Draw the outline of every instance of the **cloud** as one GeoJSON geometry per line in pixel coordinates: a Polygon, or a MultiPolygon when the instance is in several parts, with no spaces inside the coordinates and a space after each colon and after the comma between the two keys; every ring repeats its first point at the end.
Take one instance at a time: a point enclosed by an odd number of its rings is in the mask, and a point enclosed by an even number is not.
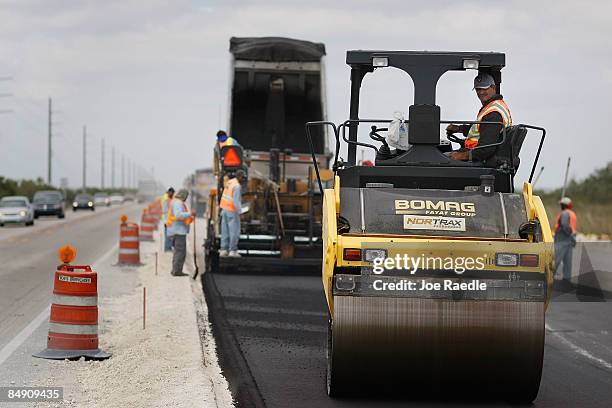
{"type": "MultiPolygon", "coordinates": [[[[45,98],[52,95],[59,110],[57,130],[65,135],[56,141],[57,182],[61,176],[68,176],[72,185],[80,185],[81,126],[87,123],[91,136],[89,180],[99,181],[100,138],[155,173],[166,183],[178,184],[192,169],[210,166],[213,134],[226,121],[229,63],[228,43],[231,36],[285,36],[323,42],[327,45],[329,117],[337,122],[346,118],[348,111],[348,69],[344,62],[346,49],[493,50],[507,52],[503,89],[516,121],[544,125],[550,131],[541,162],[547,167],[539,183],[549,186],[559,185],[566,157],[572,154],[578,178],[611,159],[607,147],[604,119],[611,108],[607,96],[611,92],[610,54],[605,52],[612,29],[607,19],[611,6],[605,2],[577,8],[574,2],[406,1],[266,1],[129,1],[28,1],[8,1],[0,9],[0,59],[6,63],[0,69],[0,76],[11,75],[14,80],[0,83],[0,92],[13,92],[15,98],[0,98],[0,109],[14,109],[17,114],[0,116],[0,141],[10,140],[11,148],[0,151],[0,173],[20,177],[45,174],[46,162],[45,98]],[[583,146],[595,148],[575,149],[577,138],[583,146]],[[28,161],[15,159],[15,155],[28,157],[28,161]]],[[[397,73],[377,73],[365,87],[364,113],[390,116],[397,108],[406,111],[410,100],[410,80],[397,73]]],[[[473,119],[478,105],[470,87],[471,73],[451,74],[440,81],[438,100],[445,118],[473,119]]],[[[525,147],[525,157],[535,154],[536,141],[529,140],[525,147]]]]}

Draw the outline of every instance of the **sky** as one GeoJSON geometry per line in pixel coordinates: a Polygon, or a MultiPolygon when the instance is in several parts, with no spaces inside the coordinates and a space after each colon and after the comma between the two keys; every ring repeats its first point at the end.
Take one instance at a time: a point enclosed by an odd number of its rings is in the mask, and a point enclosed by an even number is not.
{"type": "MultiPolygon", "coordinates": [[[[47,100],[53,98],[53,184],[65,177],[73,188],[82,185],[83,126],[87,127],[87,185],[101,185],[101,140],[106,144],[105,185],[111,185],[111,147],[116,151],[115,186],[121,186],[121,156],[125,158],[125,183],[128,179],[128,161],[139,167],[141,176],[153,175],[164,184],[177,186],[196,168],[210,167],[215,132],[226,127],[228,113],[229,39],[233,36],[283,36],[325,43],[328,119],[339,123],[348,117],[349,69],[345,62],[346,49],[491,51],[506,52],[506,67],[502,72],[502,90],[515,122],[545,127],[548,133],[538,168],[545,166],[537,187],[552,188],[561,186],[568,156],[572,161],[569,178],[580,179],[612,160],[608,124],[612,111],[612,45],[612,2],[540,1],[364,1],[350,0],[272,1],[122,0],[118,1],[0,0],[0,175],[15,178],[47,177],[47,100]]],[[[391,117],[396,110],[406,113],[412,101],[412,82],[406,74],[391,68],[377,71],[363,82],[361,117],[391,117]]],[[[441,107],[442,119],[474,120],[480,104],[472,90],[473,71],[446,73],[438,84],[437,104],[441,107]]],[[[539,139],[532,131],[522,150],[522,165],[516,181],[527,178],[539,139]]]]}

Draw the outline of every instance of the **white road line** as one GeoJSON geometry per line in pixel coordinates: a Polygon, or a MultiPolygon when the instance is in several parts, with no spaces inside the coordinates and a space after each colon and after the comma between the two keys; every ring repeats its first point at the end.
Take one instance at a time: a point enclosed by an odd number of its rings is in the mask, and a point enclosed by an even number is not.
{"type": "Polygon", "coordinates": [[[0,351],[0,365],[2,365],[13,353],[40,325],[44,321],[48,320],[50,309],[49,305],[22,330],[6,345],[0,351]]]}
{"type": "Polygon", "coordinates": [[[586,350],[578,346],[571,341],[560,333],[555,331],[546,323],[545,327],[548,331],[575,352],[580,355],[612,371],[612,364],[600,358],[594,356],[586,350]]]}
{"type": "MultiPolygon", "coordinates": [[[[23,329],[7,344],[0,350],[0,365],[2,365],[32,334],[44,321],[48,320],[50,312],[50,306],[47,306],[23,329]]],[[[112,255],[116,252],[118,245],[114,244],[111,249],[99,258],[92,264],[95,271],[95,266],[103,263],[112,255]]]]}

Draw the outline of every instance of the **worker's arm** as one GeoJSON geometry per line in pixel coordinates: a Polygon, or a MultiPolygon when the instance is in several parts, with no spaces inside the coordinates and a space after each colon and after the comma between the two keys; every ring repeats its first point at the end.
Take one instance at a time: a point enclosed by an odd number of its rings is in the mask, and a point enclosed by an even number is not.
{"type": "Polygon", "coordinates": [[[186,211],[181,201],[177,199],[176,198],[173,202],[173,213],[176,218],[180,220],[186,219],[191,217],[192,214],[188,210],[186,211]]]}
{"type": "MultiPolygon", "coordinates": [[[[480,137],[478,142],[478,146],[483,146],[499,142],[501,139],[500,133],[502,129],[502,118],[500,113],[496,112],[492,112],[483,117],[483,122],[500,122],[498,123],[481,123],[480,128],[480,137]]],[[[472,156],[473,160],[484,161],[491,157],[495,153],[497,146],[481,148],[472,151],[472,156]]]]}
{"type": "Polygon", "coordinates": [[[233,190],[233,198],[235,207],[237,210],[238,214],[240,214],[242,205],[241,200],[241,186],[239,183],[233,190]]]}

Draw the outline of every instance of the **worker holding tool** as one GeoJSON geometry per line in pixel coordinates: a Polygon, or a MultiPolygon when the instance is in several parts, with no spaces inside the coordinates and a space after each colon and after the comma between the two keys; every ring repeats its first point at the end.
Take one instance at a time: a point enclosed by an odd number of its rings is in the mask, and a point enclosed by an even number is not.
{"type": "Polygon", "coordinates": [[[168,214],[169,206],[171,205],[175,191],[173,187],[169,187],[167,191],[164,195],[161,200],[162,208],[162,220],[164,223],[164,251],[168,252],[172,250],[172,243],[170,237],[168,236],[166,223],[168,214]]]}
{"type": "Polygon", "coordinates": [[[563,280],[570,283],[572,266],[572,255],[573,249],[576,245],[577,218],[573,208],[572,200],[568,197],[563,197],[560,201],[561,212],[557,216],[557,218],[553,228],[554,232],[555,256],[555,273],[562,262],[563,264],[563,280]]]}
{"type": "Polygon", "coordinates": [[[171,275],[176,276],[187,276],[182,271],[186,255],[186,237],[189,232],[189,227],[192,222],[196,211],[189,211],[186,201],[189,194],[186,189],[182,189],[176,194],[168,207],[168,214],[166,223],[167,227],[167,232],[172,241],[173,255],[171,275]]]}
{"type": "Polygon", "coordinates": [[[234,257],[240,257],[238,250],[238,243],[240,235],[241,194],[241,182],[245,176],[244,170],[237,170],[234,174],[230,173],[228,181],[224,187],[220,203],[221,213],[221,242],[219,256],[223,257],[227,256],[234,257]]]}
{"type": "Polygon", "coordinates": [[[494,165],[497,163],[487,163],[494,161],[494,155],[496,150],[496,146],[474,150],[473,149],[479,145],[487,145],[499,142],[499,136],[502,130],[502,122],[504,127],[508,128],[512,126],[512,120],[509,108],[502,95],[498,94],[494,79],[490,74],[480,72],[474,80],[474,88],[478,97],[482,104],[477,116],[476,121],[483,122],[495,122],[497,123],[485,124],[460,125],[452,124],[448,125],[446,129],[448,134],[463,133],[466,137],[463,148],[449,153],[449,157],[455,160],[465,161],[469,160],[469,154],[472,150],[472,159],[480,161],[486,164],[494,165]]]}

